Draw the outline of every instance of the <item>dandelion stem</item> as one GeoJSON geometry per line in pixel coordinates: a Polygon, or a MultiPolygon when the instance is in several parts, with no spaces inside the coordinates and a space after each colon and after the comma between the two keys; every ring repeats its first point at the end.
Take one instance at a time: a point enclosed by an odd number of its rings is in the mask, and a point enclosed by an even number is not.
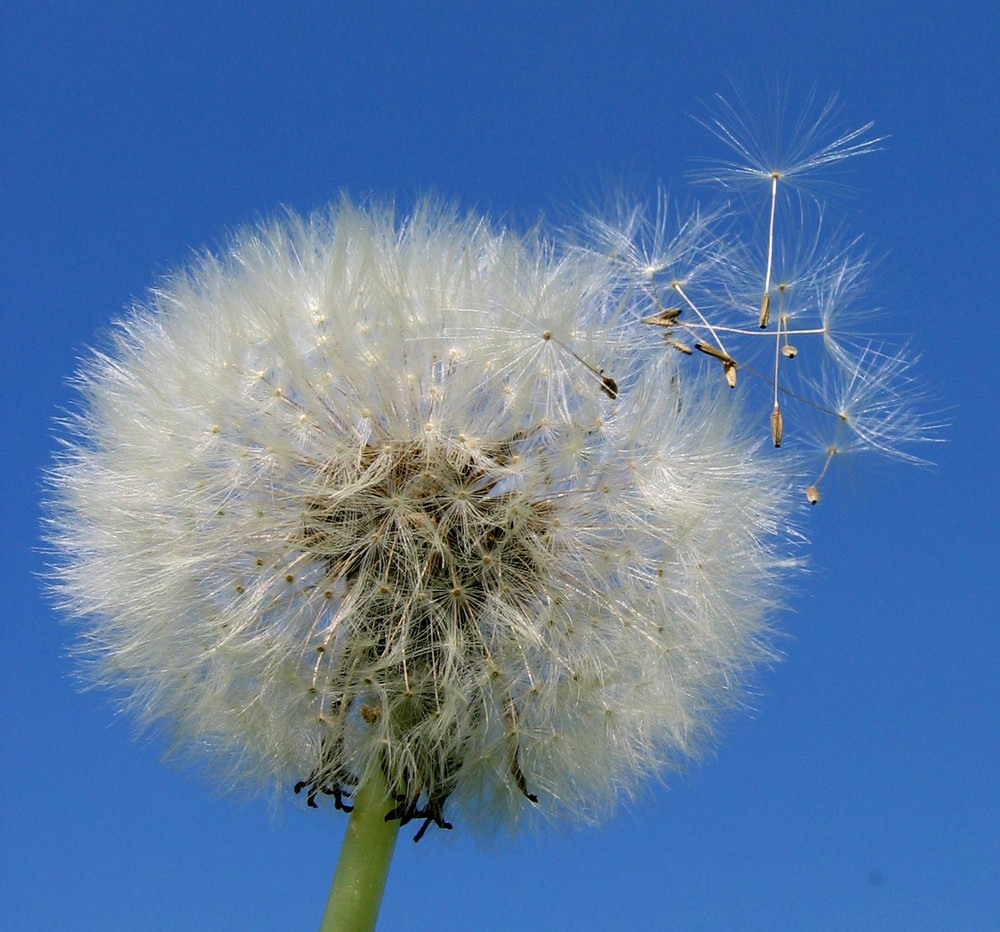
{"type": "Polygon", "coordinates": [[[400,824],[399,818],[387,822],[384,815],[394,807],[382,770],[378,769],[354,794],[354,806],[344,838],[319,932],[363,932],[374,929],[400,824]]]}

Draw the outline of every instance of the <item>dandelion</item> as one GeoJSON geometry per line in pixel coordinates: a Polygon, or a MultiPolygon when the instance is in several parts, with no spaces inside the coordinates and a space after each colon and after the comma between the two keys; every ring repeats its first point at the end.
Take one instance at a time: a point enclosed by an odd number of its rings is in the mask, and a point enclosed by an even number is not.
{"type": "MultiPolygon", "coordinates": [[[[830,325],[864,264],[835,249],[793,248],[789,229],[768,235],[765,294],[773,273],[779,297],[774,320],[748,320],[742,246],[725,211],[699,212],[675,224],[665,196],[649,211],[622,201],[574,242],[537,230],[524,235],[427,200],[403,217],[388,206],[341,204],[303,220],[293,214],[237,233],[218,255],[207,254],[158,286],[116,326],[108,349],[84,361],[77,380],[84,402],[67,420],[65,447],[51,474],[46,532],[56,555],[52,588],[80,629],[80,651],[95,682],[115,690],[141,724],[165,730],[174,753],[196,757],[229,784],[352,813],[322,928],[373,926],[399,826],[415,823],[414,840],[458,823],[477,836],[543,821],[600,821],[644,785],[702,750],[719,712],[736,704],[753,667],[770,659],[768,628],[788,575],[798,567],[794,489],[801,455],[768,450],[736,387],[739,368],[759,377],[772,393],[771,444],[781,447],[791,435],[778,399],[794,398],[850,435],[821,441],[823,478],[835,454],[862,448],[895,454],[921,434],[904,355],[834,338],[830,325]],[[805,370],[792,386],[778,368],[814,336],[836,372],[805,370]],[[774,343],[771,374],[754,369],[741,344],[758,335],[774,343]]],[[[855,133],[799,162],[800,173],[869,147],[855,133]]],[[[805,497],[820,501],[815,475],[805,497]]]]}
{"type": "Polygon", "coordinates": [[[60,555],[55,584],[64,606],[83,623],[84,647],[97,681],[117,689],[142,722],[167,727],[175,749],[204,754],[228,781],[293,789],[313,807],[323,800],[394,830],[409,821],[449,829],[456,812],[475,833],[540,817],[600,820],[647,778],[698,751],[719,708],[733,704],[751,666],[767,657],[767,618],[789,560],[788,494],[779,471],[744,434],[730,399],[672,380],[673,364],[614,300],[614,268],[593,254],[562,254],[538,235],[520,237],[427,203],[403,220],[343,203],[328,214],[274,223],[236,235],[226,251],[165,282],[117,328],[110,351],[86,362],[78,379],[87,403],[71,422],[73,436],[52,476],[49,536],[60,555]]]}

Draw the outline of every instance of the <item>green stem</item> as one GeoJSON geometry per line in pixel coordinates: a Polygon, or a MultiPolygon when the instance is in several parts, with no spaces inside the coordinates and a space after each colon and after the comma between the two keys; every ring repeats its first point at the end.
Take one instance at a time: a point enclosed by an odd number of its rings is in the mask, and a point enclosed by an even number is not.
{"type": "Polygon", "coordinates": [[[354,806],[344,838],[319,932],[363,932],[374,929],[400,823],[398,819],[386,822],[385,815],[394,807],[380,768],[355,792],[354,806]]]}

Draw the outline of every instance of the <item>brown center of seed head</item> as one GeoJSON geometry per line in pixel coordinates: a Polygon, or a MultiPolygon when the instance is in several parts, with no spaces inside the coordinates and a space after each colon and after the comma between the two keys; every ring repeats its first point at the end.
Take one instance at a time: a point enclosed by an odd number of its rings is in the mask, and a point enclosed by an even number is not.
{"type": "Polygon", "coordinates": [[[536,501],[512,486],[511,461],[516,441],[498,443],[470,452],[460,446],[424,440],[365,447],[350,462],[331,465],[324,471],[323,488],[306,502],[300,546],[327,565],[327,585],[342,581],[351,604],[351,626],[360,637],[370,636],[378,656],[388,656],[401,647],[410,651],[437,653],[441,637],[488,637],[483,625],[493,613],[489,607],[494,598],[522,608],[535,596],[551,558],[550,532],[554,508],[548,500],[536,501]]]}
{"type": "MultiPolygon", "coordinates": [[[[434,822],[454,786],[472,724],[484,716],[476,710],[492,704],[512,729],[517,719],[509,682],[497,680],[497,661],[510,645],[512,618],[528,616],[538,604],[553,556],[554,505],[519,489],[513,470],[519,438],[475,447],[429,437],[365,447],[324,467],[316,491],[306,502],[298,546],[325,566],[324,590],[337,592],[316,686],[323,703],[321,718],[327,722],[319,765],[303,786],[311,786],[310,805],[318,791],[340,795],[354,780],[344,767],[346,719],[358,711],[365,725],[389,730],[395,745],[409,748],[401,768],[384,761],[406,813],[415,818],[417,798],[425,793],[434,822]]],[[[511,747],[512,772],[517,785],[533,802],[516,761],[516,744],[511,747]]]]}

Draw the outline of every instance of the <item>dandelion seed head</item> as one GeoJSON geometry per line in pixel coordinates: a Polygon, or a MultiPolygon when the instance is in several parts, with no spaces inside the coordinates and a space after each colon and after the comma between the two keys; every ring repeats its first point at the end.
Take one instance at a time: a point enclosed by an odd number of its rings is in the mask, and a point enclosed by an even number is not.
{"type": "MultiPolygon", "coordinates": [[[[305,789],[310,805],[325,794],[341,800],[379,767],[404,805],[441,809],[451,799],[476,830],[515,825],[530,814],[597,821],[642,784],[703,748],[719,710],[733,704],[754,665],[769,658],[768,624],[794,553],[788,475],[747,435],[735,400],[697,380],[685,380],[641,322],[643,294],[624,301],[620,260],[597,248],[561,250],[538,232],[522,236],[427,201],[403,218],[386,207],[360,208],[345,201],[326,214],[278,220],[236,234],[220,256],[208,255],[160,285],[118,325],[109,351],[89,357],[78,376],[84,402],[70,424],[66,450],[51,473],[47,531],[56,555],[53,588],[80,628],[80,647],[95,681],[117,690],[142,723],[163,727],[176,751],[198,755],[236,785],[305,789]]],[[[671,251],[657,246],[635,254],[644,265],[671,251]]]]}

